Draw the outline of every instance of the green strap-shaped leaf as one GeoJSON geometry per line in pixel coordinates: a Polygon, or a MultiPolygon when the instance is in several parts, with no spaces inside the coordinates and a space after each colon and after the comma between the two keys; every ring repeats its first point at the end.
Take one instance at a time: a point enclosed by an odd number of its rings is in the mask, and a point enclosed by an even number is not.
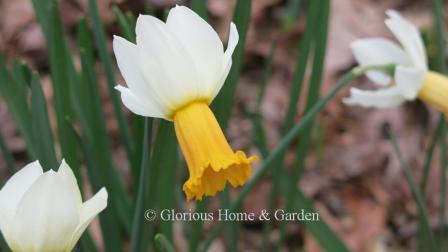
{"type": "Polygon", "coordinates": [[[169,240],[162,234],[158,233],[160,234],[155,235],[154,239],[156,246],[158,252],[175,252],[175,250],[173,246],[169,240]]]}
{"type": "Polygon", "coordinates": [[[144,245],[143,241],[145,238],[143,229],[146,224],[144,217],[145,208],[147,204],[145,204],[146,199],[146,189],[147,185],[150,181],[148,179],[148,170],[152,168],[149,164],[150,164],[149,159],[151,150],[150,147],[152,140],[152,119],[146,118],[145,120],[144,135],[144,139],[142,151],[142,157],[140,170],[139,183],[137,195],[135,201],[133,221],[132,225],[131,240],[131,252],[137,252],[144,251],[144,245]]]}
{"type": "Polygon", "coordinates": [[[391,129],[389,132],[389,137],[394,150],[399,160],[401,169],[404,174],[410,188],[415,201],[417,205],[420,217],[420,231],[422,235],[424,235],[426,243],[425,246],[424,251],[440,251],[440,249],[436,244],[429,222],[429,219],[426,207],[425,206],[424,199],[413,177],[408,165],[405,161],[403,157],[394,132],[391,129]]]}
{"type": "Polygon", "coordinates": [[[238,30],[239,36],[239,41],[234,51],[232,67],[224,84],[219,93],[212,104],[212,108],[222,128],[225,129],[229,120],[234,102],[235,93],[239,79],[240,74],[243,62],[245,42],[251,14],[251,0],[238,0],[235,9],[233,20],[238,30]]]}
{"type": "Polygon", "coordinates": [[[96,1],[92,0],[88,0],[89,13],[92,20],[95,39],[98,51],[106,77],[108,89],[117,122],[118,122],[120,134],[132,169],[137,170],[139,162],[137,153],[134,152],[135,147],[133,143],[128,125],[122,109],[121,101],[118,95],[118,91],[114,88],[117,84],[116,82],[114,69],[111,56],[108,50],[108,46],[105,31],[98,12],[96,1]]]}
{"type": "MultiPolygon", "coordinates": [[[[3,159],[5,163],[7,169],[10,174],[12,174],[15,172],[14,159],[11,152],[7,146],[6,142],[3,137],[3,136],[0,131],[0,152],[2,153],[3,159]]],[[[0,180],[1,185],[0,186],[4,184],[3,183],[1,183],[5,181],[0,180]]]]}
{"type": "Polygon", "coordinates": [[[205,0],[191,0],[191,9],[193,10],[200,16],[205,20],[208,20],[207,3],[207,1],[205,0]]]}
{"type": "Polygon", "coordinates": [[[11,74],[6,65],[2,55],[0,55],[0,92],[2,96],[8,105],[8,109],[17,125],[18,129],[26,144],[28,153],[30,159],[36,159],[37,157],[35,147],[33,143],[33,136],[31,120],[31,113],[29,109],[27,95],[28,92],[26,86],[16,81],[11,74]]]}
{"type": "Polygon", "coordinates": [[[70,98],[70,85],[74,85],[77,79],[69,51],[64,37],[61,20],[58,10],[58,7],[55,0],[33,0],[33,6],[38,20],[43,30],[47,42],[49,57],[52,82],[53,92],[53,98],[55,107],[57,124],[57,130],[60,141],[62,155],[73,170],[78,179],[80,179],[80,165],[79,152],[77,148],[76,139],[69,124],[69,120],[73,117],[72,106],[70,98]]]}
{"type": "MultiPolygon", "coordinates": [[[[329,93],[313,105],[311,109],[303,116],[299,123],[292,128],[282,139],[276,148],[265,158],[263,163],[256,173],[253,176],[250,181],[247,182],[229,208],[230,211],[233,212],[240,207],[244,199],[262,177],[267,173],[274,168],[272,165],[278,156],[284,152],[289,145],[306,127],[310,123],[311,123],[317,114],[325,105],[331,99],[344,87],[352,80],[356,77],[364,73],[367,69],[354,69],[345,75],[333,88],[329,93]]],[[[224,227],[225,222],[219,222],[210,233],[205,243],[202,251],[207,251],[207,249],[215,237],[218,236],[224,227]]],[[[339,239],[335,233],[330,233],[337,239],[339,239]]],[[[381,68],[373,68],[376,69],[383,69],[381,68]]]]}
{"type": "Polygon", "coordinates": [[[86,21],[82,20],[78,26],[78,42],[80,49],[80,53],[82,70],[81,81],[78,86],[73,87],[75,110],[78,117],[83,135],[82,139],[90,149],[86,154],[89,160],[87,167],[89,172],[89,177],[94,187],[98,189],[103,186],[107,187],[111,199],[110,201],[109,214],[103,216],[102,223],[102,229],[107,251],[120,251],[122,247],[122,235],[120,231],[124,226],[125,231],[130,231],[131,215],[131,211],[125,190],[120,180],[118,171],[113,163],[111,150],[101,99],[98,88],[96,73],[94,71],[94,61],[92,43],[86,21]]]}
{"type": "Polygon", "coordinates": [[[40,147],[36,149],[38,158],[43,167],[55,169],[58,165],[58,164],[54,147],[54,140],[49,119],[46,102],[44,94],[42,90],[41,83],[39,77],[37,73],[32,73],[31,82],[31,108],[32,124],[34,140],[35,144],[40,147]]]}
{"type": "MultiPolygon", "coordinates": [[[[173,123],[161,119],[159,125],[151,159],[151,166],[157,171],[157,175],[158,176],[151,178],[151,182],[157,187],[153,188],[149,198],[157,203],[157,207],[160,209],[172,209],[176,207],[176,193],[175,188],[177,177],[178,158],[179,156],[177,146],[177,141],[174,130],[173,123]]],[[[173,240],[173,222],[169,221],[162,221],[160,224],[160,232],[171,241],[173,240]]]]}

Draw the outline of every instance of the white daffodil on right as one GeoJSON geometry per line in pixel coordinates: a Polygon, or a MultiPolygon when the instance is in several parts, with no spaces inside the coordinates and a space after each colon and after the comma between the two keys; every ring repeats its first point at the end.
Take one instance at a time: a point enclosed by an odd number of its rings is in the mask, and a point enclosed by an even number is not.
{"type": "Polygon", "coordinates": [[[383,72],[373,70],[366,73],[367,77],[381,88],[377,90],[361,90],[353,87],[350,91],[350,96],[343,100],[346,105],[359,105],[364,107],[385,108],[389,108],[397,106],[407,101],[411,101],[418,98],[428,104],[433,106],[448,116],[448,77],[428,70],[426,53],[421,36],[416,26],[405,19],[397,12],[389,9],[386,13],[389,18],[384,22],[401,44],[401,46],[385,38],[369,38],[356,40],[351,45],[353,53],[355,58],[361,66],[369,66],[393,64],[394,68],[393,76],[383,72]]]}

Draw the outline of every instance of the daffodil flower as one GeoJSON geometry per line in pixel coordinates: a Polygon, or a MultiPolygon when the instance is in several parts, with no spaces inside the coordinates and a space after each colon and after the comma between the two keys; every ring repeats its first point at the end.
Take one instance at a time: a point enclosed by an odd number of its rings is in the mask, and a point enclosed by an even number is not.
{"type": "Polygon", "coordinates": [[[411,101],[418,98],[448,115],[448,78],[438,73],[428,70],[426,53],[422,39],[417,28],[411,23],[405,19],[397,12],[389,9],[386,13],[389,16],[385,23],[401,44],[401,46],[387,39],[381,38],[370,38],[357,40],[351,44],[353,53],[360,66],[384,65],[391,64],[395,65],[392,77],[386,73],[373,70],[367,72],[367,77],[381,88],[378,90],[362,90],[355,88],[351,88],[350,97],[344,99],[345,104],[352,105],[359,105],[364,107],[387,108],[398,106],[406,101],[411,101]]]}
{"type": "Polygon", "coordinates": [[[11,177],[0,191],[0,229],[9,247],[15,252],[55,252],[72,251],[75,245],[93,218],[107,206],[107,191],[103,188],[89,200],[83,203],[76,179],[70,168],[63,160],[57,172],[50,170],[44,173],[40,163],[36,161],[27,165],[11,177]]]}
{"type": "Polygon", "coordinates": [[[212,27],[195,13],[186,7],[176,6],[170,10],[166,23],[154,17],[146,15],[140,15],[137,20],[136,29],[136,45],[118,36],[114,36],[113,45],[119,68],[126,82],[128,87],[120,86],[115,87],[121,92],[122,101],[127,108],[136,114],[148,117],[162,118],[174,122],[175,132],[189,170],[190,177],[184,184],[183,189],[188,199],[196,199],[201,200],[203,196],[214,196],[217,191],[223,190],[228,180],[233,187],[244,185],[251,173],[250,163],[254,161],[256,157],[248,157],[241,151],[234,152],[229,145],[216,119],[209,106],[222,87],[232,65],[232,54],[239,39],[236,27],[232,22],[230,26],[229,40],[225,51],[219,37],[212,27]]]}

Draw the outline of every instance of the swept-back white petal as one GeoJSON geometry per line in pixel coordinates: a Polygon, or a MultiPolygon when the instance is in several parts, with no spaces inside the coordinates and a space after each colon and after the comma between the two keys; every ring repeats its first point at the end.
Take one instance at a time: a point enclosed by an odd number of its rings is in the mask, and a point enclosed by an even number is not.
{"type": "Polygon", "coordinates": [[[138,61],[138,50],[136,45],[118,36],[114,36],[113,44],[114,50],[119,68],[128,86],[133,92],[135,94],[137,94],[145,98],[147,105],[151,107],[151,111],[147,111],[147,114],[163,114],[167,109],[163,103],[155,93],[141,72],[138,61]]]}
{"type": "Polygon", "coordinates": [[[75,229],[79,223],[78,207],[76,205],[76,201],[71,190],[66,185],[60,175],[51,170],[38,178],[26,192],[20,202],[15,216],[12,223],[13,242],[12,249],[16,251],[47,251],[49,252],[64,251],[69,244],[70,240],[75,229]]]}
{"type": "Polygon", "coordinates": [[[220,78],[213,90],[212,96],[213,100],[219,92],[223,85],[228,75],[232,65],[232,55],[237,45],[239,40],[239,36],[238,31],[235,24],[232,22],[230,25],[229,36],[226,50],[224,54],[223,62],[221,71],[220,78]]]}
{"type": "Polygon", "coordinates": [[[70,190],[73,195],[74,200],[75,199],[77,206],[81,206],[82,202],[82,198],[76,178],[73,172],[69,166],[65,161],[64,159],[63,159],[60,165],[57,173],[60,175],[67,188],[70,190]]]}
{"type": "Polygon", "coordinates": [[[198,74],[198,95],[203,96],[210,97],[213,89],[219,83],[222,67],[224,54],[223,45],[218,35],[209,24],[198,15],[187,7],[181,6],[176,6],[170,10],[167,19],[166,24],[173,34],[183,46],[191,57],[198,74]]]}
{"type": "Polygon", "coordinates": [[[397,12],[389,9],[386,13],[389,17],[385,22],[387,26],[400,42],[412,61],[413,65],[419,68],[427,69],[427,64],[426,53],[424,47],[423,42],[417,27],[405,19],[397,12]]]}
{"type": "Polygon", "coordinates": [[[405,99],[401,94],[401,90],[396,86],[388,88],[374,91],[368,91],[362,90],[355,88],[350,88],[350,97],[343,99],[343,102],[348,105],[359,105],[365,107],[385,108],[389,108],[397,106],[403,103],[405,99]]]}
{"type": "Polygon", "coordinates": [[[71,240],[71,244],[69,247],[71,252],[77,242],[80,238],[82,234],[86,229],[93,219],[102,211],[106,208],[107,204],[108,194],[105,188],[103,188],[89,200],[84,203],[81,213],[80,222],[73,235],[71,240]]]}
{"type": "Polygon", "coordinates": [[[28,189],[43,173],[43,170],[38,160],[27,165],[19,171],[12,176],[6,183],[0,191],[0,228],[8,244],[11,236],[10,231],[10,226],[13,218],[15,214],[19,203],[25,193],[28,189]]]}
{"type": "Polygon", "coordinates": [[[396,84],[401,90],[404,97],[408,100],[412,100],[416,99],[419,91],[423,85],[426,71],[422,69],[413,67],[409,67],[397,66],[395,70],[395,78],[396,84]]]}
{"type": "Polygon", "coordinates": [[[121,92],[121,98],[125,106],[134,113],[143,116],[150,117],[163,118],[167,120],[166,113],[156,108],[154,104],[151,100],[147,98],[145,99],[143,94],[134,93],[131,89],[119,85],[114,88],[121,92]]]}
{"type": "Polygon", "coordinates": [[[140,15],[137,21],[136,28],[138,55],[138,59],[141,71],[151,87],[154,93],[164,105],[173,110],[189,102],[198,98],[198,83],[199,83],[197,71],[191,58],[184,47],[167,26],[167,25],[158,19],[151,16],[140,15]]]}
{"type": "MultiPolygon", "coordinates": [[[[361,66],[378,65],[392,64],[407,65],[411,65],[409,58],[403,50],[403,49],[393,42],[389,40],[381,38],[368,38],[366,39],[360,39],[353,42],[351,44],[352,51],[356,60],[361,66]]],[[[374,82],[379,85],[390,85],[392,80],[390,76],[382,72],[378,71],[369,71],[366,76],[374,82]]]]}

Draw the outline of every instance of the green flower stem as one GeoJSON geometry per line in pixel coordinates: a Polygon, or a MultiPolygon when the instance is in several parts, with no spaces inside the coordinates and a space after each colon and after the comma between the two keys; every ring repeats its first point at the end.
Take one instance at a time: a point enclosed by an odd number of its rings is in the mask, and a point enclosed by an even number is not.
{"type": "Polygon", "coordinates": [[[5,164],[9,173],[12,174],[15,172],[14,159],[11,152],[10,151],[7,146],[2,134],[0,132],[0,152],[2,153],[5,164]]]}
{"type": "Polygon", "coordinates": [[[152,142],[152,119],[145,118],[144,129],[144,137],[142,158],[140,166],[140,174],[138,192],[136,199],[132,226],[131,237],[131,252],[136,252],[143,251],[142,245],[143,233],[143,227],[145,224],[144,216],[145,204],[145,196],[146,188],[148,181],[147,170],[150,169],[149,164],[150,143],[152,142]]]}
{"type": "Polygon", "coordinates": [[[424,200],[418,187],[415,181],[407,164],[404,160],[396,139],[396,137],[392,130],[389,133],[389,137],[392,145],[400,162],[400,166],[405,176],[412,193],[417,204],[418,209],[420,216],[420,220],[421,230],[422,234],[426,236],[428,240],[427,248],[423,248],[427,251],[440,251],[436,245],[436,243],[430,227],[428,215],[425,207],[424,200]]]}
{"type": "MultiPolygon", "coordinates": [[[[267,156],[262,165],[252,178],[241,190],[234,202],[229,206],[230,212],[234,212],[242,204],[243,200],[261,178],[269,171],[275,167],[271,166],[271,165],[278,155],[282,153],[302,130],[312,121],[316,115],[325,105],[329,101],[344,87],[350,83],[354,79],[369,70],[376,70],[385,71],[391,67],[391,65],[386,65],[382,66],[377,66],[359,67],[355,68],[344,76],[327,95],[320,100],[310,109],[308,113],[303,116],[302,120],[289,131],[278,145],[269,156],[267,156]]],[[[207,251],[207,249],[215,237],[219,235],[225,224],[225,222],[220,222],[214,227],[206,241],[203,248],[203,251],[207,251]]]]}
{"type": "Polygon", "coordinates": [[[164,235],[159,233],[155,235],[154,239],[157,249],[157,251],[170,252],[175,252],[175,250],[173,246],[169,241],[164,235]]]}
{"type": "Polygon", "coordinates": [[[433,135],[433,136],[430,141],[429,146],[426,152],[424,164],[422,169],[423,171],[422,177],[420,183],[420,189],[423,195],[425,194],[428,180],[432,162],[434,151],[438,141],[441,137],[441,134],[444,122],[444,116],[442,115],[441,114],[438,124],[437,128],[433,135]]]}

